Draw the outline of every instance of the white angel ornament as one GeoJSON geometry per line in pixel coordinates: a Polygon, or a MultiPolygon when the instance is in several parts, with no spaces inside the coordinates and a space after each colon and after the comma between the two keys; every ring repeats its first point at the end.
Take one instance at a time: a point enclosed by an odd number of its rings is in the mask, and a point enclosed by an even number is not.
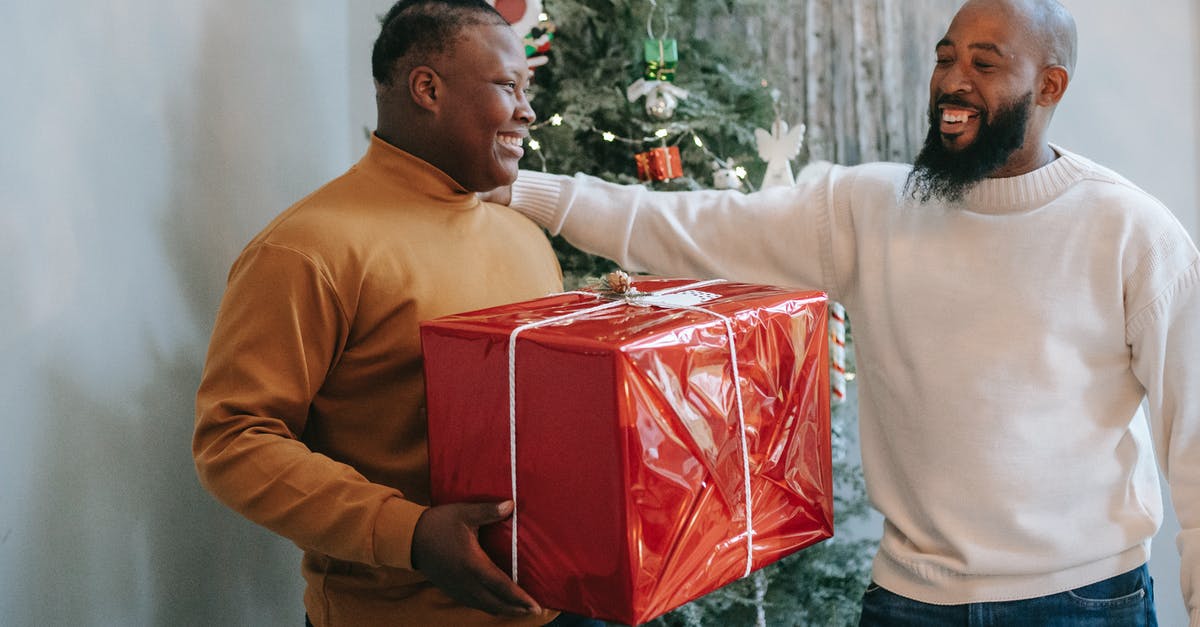
{"type": "Polygon", "coordinates": [[[761,186],[762,189],[779,186],[792,186],[795,182],[790,163],[791,159],[797,156],[802,145],[805,125],[801,124],[789,130],[788,124],[778,117],[773,124],[771,132],[756,127],[755,132],[759,157],[768,163],[761,186]]]}

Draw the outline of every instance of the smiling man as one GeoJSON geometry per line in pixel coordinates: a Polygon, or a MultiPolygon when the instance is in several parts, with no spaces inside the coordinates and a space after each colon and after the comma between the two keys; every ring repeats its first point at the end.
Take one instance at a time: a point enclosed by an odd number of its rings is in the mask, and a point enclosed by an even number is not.
{"type": "Polygon", "coordinates": [[[1180,524],[1181,584],[1193,627],[1200,625],[1200,360],[1200,254],[1182,226],[1160,202],[1115,173],[1046,139],[1050,120],[1070,81],[1076,47],[1074,20],[1055,0],[971,0],[962,6],[933,50],[928,140],[913,166],[885,163],[829,167],[794,187],[757,191],[651,192],[640,186],[613,185],[582,174],[571,177],[522,171],[511,190],[511,204],[578,246],[634,270],[821,289],[845,305],[854,326],[858,369],[861,447],[868,495],[886,520],[862,611],[863,626],[1062,625],[1154,625],[1153,589],[1145,564],[1162,516],[1156,460],[1169,482],[1180,524]]]}
{"type": "Polygon", "coordinates": [[[348,171],[282,213],[250,242],[233,265],[216,322],[198,396],[193,452],[201,483],[230,507],[304,549],[305,607],[317,627],[380,625],[537,625],[574,620],[544,610],[483,555],[476,538],[477,527],[508,517],[510,503],[430,505],[419,321],[535,297],[561,289],[561,273],[547,239],[537,226],[509,208],[481,202],[475,193],[513,182],[533,112],[524,94],[529,76],[523,45],[499,14],[482,0],[407,0],[397,3],[383,19],[372,60],[377,92],[378,126],[364,157],[348,171]]]}
{"type": "Polygon", "coordinates": [[[935,47],[936,62],[931,81],[930,129],[924,147],[918,156],[908,182],[915,195],[924,203],[936,198],[958,202],[972,186],[986,178],[1010,177],[1030,172],[1053,161],[1056,153],[1046,140],[1046,131],[1056,104],[1062,97],[1074,68],[1076,55],[1074,24],[1069,14],[1057,3],[982,4],[970,2],[959,11],[944,38],[935,47]]]}

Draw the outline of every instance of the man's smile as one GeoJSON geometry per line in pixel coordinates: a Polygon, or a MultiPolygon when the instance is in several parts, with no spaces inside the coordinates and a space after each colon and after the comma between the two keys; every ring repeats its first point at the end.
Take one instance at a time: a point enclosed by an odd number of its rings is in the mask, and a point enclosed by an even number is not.
{"type": "Polygon", "coordinates": [[[979,117],[978,111],[971,109],[957,107],[953,106],[944,105],[939,107],[941,113],[939,131],[944,135],[958,135],[964,132],[967,128],[969,123],[976,121],[979,117]]]}
{"type": "Polygon", "coordinates": [[[524,135],[519,133],[508,133],[502,132],[497,134],[497,144],[502,148],[519,158],[524,155],[523,143],[524,135]]]}

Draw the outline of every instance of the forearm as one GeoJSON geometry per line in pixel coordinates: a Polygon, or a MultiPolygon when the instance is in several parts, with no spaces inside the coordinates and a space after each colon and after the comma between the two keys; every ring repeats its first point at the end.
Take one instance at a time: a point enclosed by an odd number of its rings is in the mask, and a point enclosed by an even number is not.
{"type": "Polygon", "coordinates": [[[311,451],[288,432],[281,421],[255,416],[220,415],[219,409],[201,414],[193,442],[194,457],[201,484],[222,503],[254,522],[302,546],[344,561],[411,569],[411,541],[416,522],[425,507],[406,500],[398,490],[372,483],[348,466],[311,451]]]}
{"type": "Polygon", "coordinates": [[[804,187],[778,188],[748,195],[733,191],[653,192],[644,187],[612,184],[586,175],[558,176],[523,171],[513,189],[512,206],[584,251],[609,258],[628,269],[663,275],[702,278],[716,277],[749,282],[825,289],[827,283],[821,252],[828,249],[827,202],[823,180],[804,187]]]}

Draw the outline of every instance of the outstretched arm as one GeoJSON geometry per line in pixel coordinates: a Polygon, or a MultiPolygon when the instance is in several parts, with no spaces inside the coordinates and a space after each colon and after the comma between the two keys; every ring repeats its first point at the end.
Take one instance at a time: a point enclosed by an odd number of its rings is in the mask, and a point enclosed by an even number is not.
{"type": "Polygon", "coordinates": [[[511,189],[511,206],[584,251],[610,258],[627,269],[664,275],[724,279],[829,290],[831,201],[832,179],[818,175],[795,187],[774,188],[750,194],[724,190],[684,192],[656,192],[639,185],[619,185],[581,174],[571,177],[522,171],[511,189]]]}

